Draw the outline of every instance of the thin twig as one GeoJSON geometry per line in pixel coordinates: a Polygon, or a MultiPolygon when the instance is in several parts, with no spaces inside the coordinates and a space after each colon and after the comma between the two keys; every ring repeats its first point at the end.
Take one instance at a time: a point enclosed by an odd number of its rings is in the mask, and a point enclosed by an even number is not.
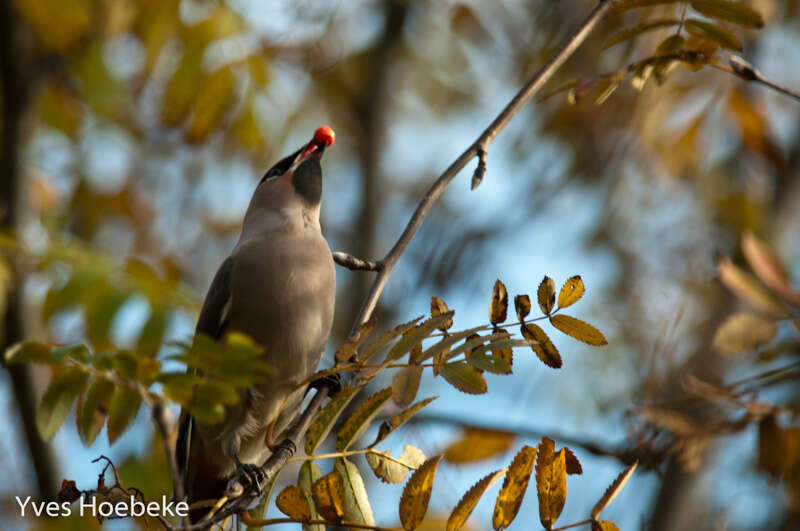
{"type": "Polygon", "coordinates": [[[764,77],[753,65],[740,56],[732,54],[729,58],[729,66],[715,63],[710,63],[711,67],[730,73],[748,82],[756,82],[790,97],[800,101],[800,93],[781,86],[764,77]]]}
{"type": "Polygon", "coordinates": [[[164,448],[165,455],[169,465],[173,487],[173,496],[175,500],[180,501],[184,499],[183,484],[183,479],[177,461],[174,449],[175,449],[174,424],[170,418],[169,411],[163,401],[159,399],[155,401],[152,407],[152,419],[155,426],[161,437],[164,448]]]}
{"type": "Polygon", "coordinates": [[[351,270],[366,271],[377,271],[381,270],[383,266],[380,262],[374,262],[361,259],[347,253],[341,252],[333,252],[332,254],[335,262],[341,266],[351,270]]]}

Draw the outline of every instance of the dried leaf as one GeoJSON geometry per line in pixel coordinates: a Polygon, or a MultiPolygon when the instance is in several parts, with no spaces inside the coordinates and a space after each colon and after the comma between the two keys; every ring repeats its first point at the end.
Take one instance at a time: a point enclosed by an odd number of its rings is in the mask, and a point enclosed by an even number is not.
{"type": "Polygon", "coordinates": [[[507,318],[508,300],[508,294],[505,286],[498,278],[493,287],[492,295],[489,312],[489,317],[491,325],[496,325],[504,322],[507,318]]]}
{"type": "Polygon", "coordinates": [[[445,459],[450,462],[459,464],[470,463],[491,458],[508,451],[511,447],[515,439],[515,434],[509,432],[469,427],[464,429],[459,439],[448,446],[444,453],[445,459]]]}
{"type": "Polygon", "coordinates": [[[40,435],[46,442],[52,438],[64,422],[73,404],[84,389],[89,377],[88,373],[76,368],[69,367],[65,369],[55,376],[45,392],[36,412],[36,423],[40,435]]]}
{"type": "Polygon", "coordinates": [[[689,34],[714,42],[725,48],[740,51],[742,50],[741,42],[737,36],[727,29],[696,19],[687,19],[684,26],[689,34]]]}
{"type": "Polygon", "coordinates": [[[519,320],[522,321],[530,313],[531,307],[530,297],[526,294],[518,295],[514,298],[516,314],[519,320]]]}
{"type": "Polygon", "coordinates": [[[336,420],[346,406],[352,399],[361,387],[343,389],[333,397],[329,403],[318,413],[314,422],[307,432],[305,444],[305,450],[308,455],[313,455],[316,449],[325,439],[332,428],[336,420]]]}
{"type": "Polygon", "coordinates": [[[340,474],[335,470],[323,476],[312,485],[312,493],[315,505],[320,514],[326,520],[334,522],[340,521],[345,515],[345,499],[344,486],[340,474]]]}
{"type": "Polygon", "coordinates": [[[563,449],[565,453],[566,471],[568,475],[581,475],[583,472],[582,467],[576,455],[568,448],[564,447],[563,449]]]}
{"type": "Polygon", "coordinates": [[[778,316],[787,313],[781,302],[769,292],[753,277],[734,264],[727,257],[723,257],[718,260],[717,265],[721,281],[728,289],[755,309],[768,315],[778,316]]]}
{"type": "Polygon", "coordinates": [[[558,297],[558,308],[562,309],[572,305],[582,297],[585,291],[584,285],[582,279],[579,275],[571,277],[565,282],[560,291],[558,297]]]}
{"type": "Polygon", "coordinates": [[[557,453],[555,452],[554,441],[544,436],[538,448],[538,454],[536,462],[536,479],[539,504],[540,521],[546,529],[551,529],[563,509],[567,493],[565,452],[563,448],[557,453]]]}
{"type": "Polygon", "coordinates": [[[642,23],[630,28],[621,31],[611,36],[602,49],[607,49],[617,44],[634,38],[646,32],[672,26],[679,24],[680,21],[676,19],[659,19],[642,23]]]}
{"type": "Polygon", "coordinates": [[[366,459],[378,479],[386,483],[399,483],[404,481],[409,472],[418,469],[427,458],[422,451],[415,447],[410,445],[406,445],[402,454],[398,457],[392,459],[390,451],[384,452],[375,450],[365,454],[366,459]]]}
{"type": "Polygon", "coordinates": [[[382,423],[375,441],[369,446],[372,448],[385,439],[401,426],[407,422],[422,409],[439,397],[431,397],[420,401],[382,423]]]}
{"type": "Polygon", "coordinates": [[[400,407],[405,407],[413,401],[417,394],[423,370],[420,365],[414,365],[400,370],[394,375],[392,386],[392,398],[396,405],[400,407]]]}
{"type": "Polygon", "coordinates": [[[345,363],[356,357],[358,349],[374,329],[376,325],[376,321],[374,317],[361,324],[345,341],[335,352],[335,359],[337,363],[345,363]]]}
{"type": "Polygon", "coordinates": [[[276,504],[277,508],[283,513],[295,521],[306,522],[311,519],[311,508],[303,492],[296,485],[289,485],[277,495],[276,504]]]}
{"type": "Polygon", "coordinates": [[[360,361],[367,362],[377,353],[387,346],[391,341],[407,332],[415,327],[417,323],[423,317],[418,317],[414,319],[396,326],[365,346],[362,350],[359,356],[360,361]]]}
{"type": "Polygon", "coordinates": [[[630,465],[621,473],[617,477],[608,488],[592,509],[591,514],[592,519],[597,519],[598,515],[605,509],[622,489],[627,481],[632,475],[638,464],[638,461],[636,461],[630,465]]]}
{"type": "Polygon", "coordinates": [[[559,353],[556,347],[542,329],[537,324],[530,323],[521,326],[521,332],[524,338],[529,342],[532,349],[546,366],[557,369],[562,366],[562,361],[559,353]]]}
{"type": "Polygon", "coordinates": [[[795,306],[800,307],[800,293],[792,289],[789,284],[786,272],[781,264],[764,242],[748,231],[743,235],[741,246],[744,255],[757,277],[767,286],[795,306]]]}
{"type": "Polygon", "coordinates": [[[370,397],[350,416],[341,428],[338,433],[336,446],[338,451],[343,452],[364,433],[373,419],[392,398],[392,388],[389,387],[377,392],[370,397]]]}
{"type": "Polygon", "coordinates": [[[448,519],[447,524],[446,531],[456,531],[460,530],[479,501],[488,488],[501,477],[505,474],[505,469],[489,473],[471,487],[459,501],[448,519]]]}
{"type": "MultiPolygon", "coordinates": [[[[446,303],[441,298],[436,296],[431,296],[431,316],[434,317],[451,313],[446,303]]],[[[451,318],[442,323],[438,328],[440,331],[444,332],[451,327],[453,323],[452,315],[451,318]]]]}
{"type": "Polygon", "coordinates": [[[697,0],[691,2],[692,8],[705,16],[733,23],[743,27],[754,28],[762,28],[764,24],[763,18],[759,12],[744,3],[726,0],[697,0]]]}
{"type": "Polygon", "coordinates": [[[722,323],[715,333],[713,343],[717,349],[725,353],[731,354],[758,348],[771,342],[774,338],[777,331],[777,322],[768,320],[751,313],[739,313],[730,316],[722,323]]]}
{"type": "Polygon", "coordinates": [[[515,518],[518,512],[527,489],[537,453],[537,448],[526,445],[522,447],[512,461],[506,473],[505,479],[497,498],[493,514],[493,526],[495,530],[507,528],[515,518]]]}
{"type": "Polygon", "coordinates": [[[404,529],[408,531],[412,531],[418,527],[425,515],[430,499],[437,467],[442,456],[440,455],[431,458],[424,462],[411,476],[403,491],[399,506],[399,516],[404,529]]]}
{"type": "Polygon", "coordinates": [[[355,464],[344,458],[336,459],[334,467],[339,473],[343,483],[345,498],[345,515],[348,521],[366,525],[375,525],[374,517],[363,480],[355,464]]]}
{"type": "Polygon", "coordinates": [[[607,341],[601,332],[591,325],[583,321],[565,314],[558,314],[550,317],[550,321],[553,326],[562,332],[572,337],[590,345],[597,346],[606,345],[607,341]]]}
{"type": "Polygon", "coordinates": [[[555,304],[555,294],[556,286],[554,280],[546,275],[539,285],[537,291],[537,298],[540,308],[545,315],[549,315],[555,304]]]}
{"type": "Polygon", "coordinates": [[[440,371],[441,376],[458,390],[468,394],[482,394],[487,392],[488,387],[485,379],[481,373],[472,366],[463,361],[458,361],[441,366],[440,371]]]}
{"type": "Polygon", "coordinates": [[[483,327],[475,327],[473,328],[457,332],[448,335],[432,345],[423,352],[418,360],[414,361],[425,361],[429,359],[434,358],[439,354],[439,361],[441,362],[443,352],[448,360],[451,356],[448,349],[456,343],[471,336],[481,329],[483,327]]]}
{"type": "Polygon", "coordinates": [[[614,523],[610,521],[601,521],[593,520],[591,526],[592,524],[592,531],[619,531],[618,527],[614,523]]]}

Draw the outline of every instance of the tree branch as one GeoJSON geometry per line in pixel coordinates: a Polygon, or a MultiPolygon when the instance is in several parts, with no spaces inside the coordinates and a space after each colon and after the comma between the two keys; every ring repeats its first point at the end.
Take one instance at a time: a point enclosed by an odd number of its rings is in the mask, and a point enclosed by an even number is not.
{"type": "Polygon", "coordinates": [[[380,271],[383,267],[382,263],[365,260],[356,257],[347,253],[341,252],[332,252],[333,258],[336,263],[341,266],[351,270],[366,271],[380,271]]]}
{"type": "MultiPolygon", "coordinates": [[[[612,6],[615,0],[599,0],[591,12],[554,54],[530,79],[483,132],[439,177],[431,186],[418,205],[398,240],[384,258],[375,264],[377,273],[369,292],[353,324],[352,331],[356,331],[360,325],[369,320],[393,268],[421,226],[427,214],[452,180],[477,155],[484,161],[489,147],[510,121],[544,84],[550,80],[560,66],[573,54],[612,6]]],[[[293,455],[329,391],[326,386],[322,386],[277,449],[261,467],[265,479],[262,484],[266,484],[285,464],[293,455]]],[[[250,489],[237,499],[233,505],[217,514],[205,524],[209,525],[221,518],[237,512],[248,504],[253,497],[250,489]]],[[[335,260],[342,265],[341,260],[348,264],[361,262],[369,264],[339,252],[339,258],[334,254],[335,260]]]]}
{"type": "Polygon", "coordinates": [[[781,86],[767,79],[750,63],[740,56],[734,55],[729,56],[729,66],[714,63],[710,64],[713,68],[733,74],[746,81],[759,83],[765,86],[797,100],[800,101],[800,93],[781,86]]]}

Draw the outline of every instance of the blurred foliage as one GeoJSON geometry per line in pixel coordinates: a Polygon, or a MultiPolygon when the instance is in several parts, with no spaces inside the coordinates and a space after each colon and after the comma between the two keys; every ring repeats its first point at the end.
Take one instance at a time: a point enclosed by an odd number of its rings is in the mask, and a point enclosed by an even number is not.
{"type": "MultiPolygon", "coordinates": [[[[13,281],[12,268],[24,271],[31,338],[7,351],[7,359],[43,364],[53,373],[35,419],[42,434],[52,438],[75,405],[78,433],[90,445],[106,425],[109,442],[122,436],[143,404],[169,399],[208,422],[218,421],[239,392],[269,370],[256,362],[257,345],[236,335],[220,346],[204,339],[163,345],[175,321],[196,314],[198,293],[239,231],[239,210],[203,199],[210,173],[232,190],[239,170],[254,179],[310,121],[329,116],[350,151],[334,162],[349,169],[365,199],[364,216],[332,216],[327,232],[340,246],[359,249],[361,234],[379,227],[362,249],[376,254],[394,234],[398,208],[408,209],[451,144],[403,146],[398,137],[455,131],[468,111],[485,104],[494,111],[506,86],[514,87],[544,61],[590,2],[430,2],[284,3],[277,7],[239,2],[187,0],[14,0],[33,53],[26,120],[23,229],[1,240],[0,307],[13,281]],[[133,303],[146,306],[142,327],[122,338],[119,323],[133,303]],[[187,375],[178,363],[200,370],[187,375]]],[[[613,335],[608,356],[586,362],[597,386],[626,378],[596,400],[615,400],[614,409],[627,411],[629,446],[616,455],[628,467],[636,457],[645,468],[693,470],[729,467],[714,448],[747,433],[758,437],[748,471],[770,480],[777,501],[761,525],[792,529],[800,513],[797,390],[798,323],[797,260],[800,147],[796,131],[778,122],[798,120],[798,108],[720,70],[732,52],[767,58],[759,28],[798,33],[798,1],[738,1],[621,0],[601,28],[574,57],[535,110],[523,110],[524,127],[506,132],[510,158],[522,177],[513,192],[525,207],[501,207],[502,215],[483,224],[470,219],[456,202],[442,201],[406,260],[419,266],[405,279],[421,293],[444,293],[455,284],[471,289],[477,271],[498,265],[489,243],[499,234],[520,230],[565,189],[590,189],[600,207],[590,228],[589,247],[610,251],[618,269],[609,290],[593,299],[613,335]],[[710,260],[720,249],[731,258],[710,260]]],[[[563,508],[571,451],[546,441],[522,449],[507,468],[488,473],[463,495],[448,519],[425,515],[439,460],[410,445],[398,456],[373,448],[431,402],[416,399],[427,367],[464,394],[487,393],[487,374],[511,374],[515,347],[528,347],[550,368],[568,364],[539,321],[592,346],[607,342],[594,326],[561,312],[583,294],[582,277],[572,277],[560,289],[546,276],[534,296],[513,297],[518,323],[507,324],[508,292],[499,280],[492,290],[488,325],[453,332],[450,310],[442,298],[432,299],[430,319],[403,324],[380,335],[364,327],[356,338],[339,333],[335,361],[376,384],[365,402],[354,401],[355,389],[345,390],[322,411],[305,444],[312,455],[333,431],[337,453],[364,452],[377,479],[407,481],[398,516],[405,527],[460,528],[492,483],[505,476],[491,520],[496,529],[514,520],[534,467],[541,523],[551,526],[563,508]],[[377,440],[369,447],[351,450],[370,425],[380,425],[377,440]],[[398,410],[386,421],[379,416],[387,406],[398,410]],[[543,316],[527,317],[537,304],[543,316]],[[377,375],[392,371],[389,384],[377,375]]],[[[278,507],[291,518],[368,519],[371,509],[358,470],[345,454],[327,475],[307,460],[295,486],[278,494],[278,507]]],[[[522,437],[510,431],[466,428],[442,452],[447,465],[499,460],[522,437]]],[[[670,506],[668,492],[695,492],[664,474],[651,513],[656,530],[698,524],[703,495],[670,506]]],[[[154,443],[151,455],[119,466],[125,484],[140,486],[150,498],[170,488],[162,453],[154,443]]],[[[598,517],[634,471],[630,465],[590,513],[593,529],[614,529],[598,517]]],[[[387,292],[380,322],[396,322],[400,296],[387,292]]],[[[489,163],[486,181],[503,177],[489,163]]],[[[344,275],[342,285],[351,290],[359,281],[344,275]]],[[[551,221],[569,225],[564,210],[551,221]]]]}

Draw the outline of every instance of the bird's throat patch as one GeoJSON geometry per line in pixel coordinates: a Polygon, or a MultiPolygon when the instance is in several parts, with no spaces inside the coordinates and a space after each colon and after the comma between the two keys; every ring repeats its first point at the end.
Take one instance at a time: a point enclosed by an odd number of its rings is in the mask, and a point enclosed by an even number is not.
{"type": "Polygon", "coordinates": [[[322,180],[320,160],[318,156],[312,156],[297,167],[293,173],[292,180],[292,184],[297,194],[309,205],[313,206],[320,203],[322,190],[322,180]]]}

